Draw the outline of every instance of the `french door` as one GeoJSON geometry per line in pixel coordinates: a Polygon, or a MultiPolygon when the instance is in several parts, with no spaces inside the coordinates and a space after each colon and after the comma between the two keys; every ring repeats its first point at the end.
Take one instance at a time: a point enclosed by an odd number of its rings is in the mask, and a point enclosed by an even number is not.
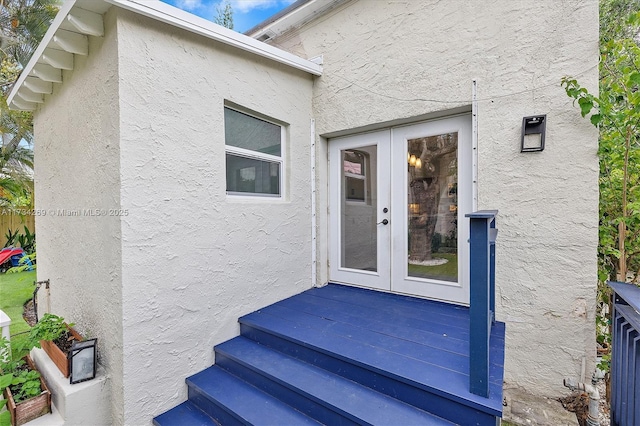
{"type": "Polygon", "coordinates": [[[469,302],[468,249],[468,221],[464,215],[472,210],[472,175],[471,118],[464,115],[330,140],[330,277],[332,281],[464,304],[469,302]]]}

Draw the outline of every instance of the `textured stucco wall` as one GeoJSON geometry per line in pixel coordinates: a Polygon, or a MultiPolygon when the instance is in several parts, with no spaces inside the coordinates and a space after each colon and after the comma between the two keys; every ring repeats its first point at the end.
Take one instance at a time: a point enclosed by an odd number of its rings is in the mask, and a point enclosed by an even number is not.
{"type": "Polygon", "coordinates": [[[239,334],[237,317],[311,287],[310,196],[310,134],[312,77],[303,73],[125,11],[118,11],[120,83],[122,208],[130,212],[122,221],[122,260],[124,351],[124,417],[126,424],[141,424],[186,399],[185,378],[214,363],[213,345],[239,334]],[[286,198],[279,201],[265,198],[240,200],[226,196],[223,109],[225,99],[288,124],[286,147],[286,198]]]}
{"type": "MultiPolygon", "coordinates": [[[[113,421],[106,419],[106,424],[117,424],[121,418],[123,361],[122,356],[122,304],[120,218],[113,216],[84,216],[81,210],[106,209],[118,209],[120,205],[120,179],[119,130],[117,41],[114,14],[108,13],[105,17],[106,36],[102,38],[90,38],[89,57],[75,55],[75,69],[63,73],[64,85],[54,85],[54,92],[35,114],[35,208],[47,214],[36,218],[38,262],[37,275],[39,280],[51,279],[50,311],[76,324],[76,328],[86,336],[98,338],[99,360],[104,367],[111,388],[113,421]]],[[[45,287],[39,291],[39,310],[41,315],[48,309],[45,287]]]]}
{"type": "MultiPolygon", "coordinates": [[[[583,356],[589,376],[594,366],[594,321],[598,203],[597,184],[597,132],[578,112],[559,85],[562,75],[576,75],[586,87],[597,91],[598,31],[598,1],[563,1],[547,0],[533,4],[523,1],[359,1],[349,2],[328,15],[274,40],[272,44],[307,58],[324,55],[324,73],[314,85],[314,114],[319,135],[415,117],[422,117],[470,104],[472,79],[478,79],[479,183],[479,208],[499,209],[499,241],[497,247],[497,318],[507,322],[506,386],[524,387],[531,392],[548,396],[563,393],[562,377],[580,375],[583,356]],[[546,149],[540,153],[520,154],[519,145],[522,116],[548,114],[546,149]]],[[[319,188],[326,190],[325,139],[320,137],[319,188]]],[[[324,195],[317,210],[321,215],[328,210],[324,195]]],[[[320,254],[326,251],[326,233],[321,233],[320,254]]],[[[326,264],[321,276],[326,279],[326,264]]],[[[318,223],[326,225],[326,216],[318,223]]]]}

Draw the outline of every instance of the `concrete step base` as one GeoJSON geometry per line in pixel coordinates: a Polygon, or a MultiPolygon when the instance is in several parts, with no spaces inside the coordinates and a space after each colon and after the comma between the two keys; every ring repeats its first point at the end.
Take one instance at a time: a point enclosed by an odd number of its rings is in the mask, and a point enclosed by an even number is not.
{"type": "Polygon", "coordinates": [[[35,349],[31,350],[31,356],[40,371],[52,394],[52,403],[55,407],[54,411],[61,419],[63,423],[55,423],[54,414],[47,415],[28,423],[30,426],[63,424],[67,426],[76,425],[111,425],[111,419],[109,402],[110,398],[110,391],[104,371],[99,366],[95,379],[89,381],[71,385],[68,378],[64,377],[46,353],[41,349],[35,349]]]}

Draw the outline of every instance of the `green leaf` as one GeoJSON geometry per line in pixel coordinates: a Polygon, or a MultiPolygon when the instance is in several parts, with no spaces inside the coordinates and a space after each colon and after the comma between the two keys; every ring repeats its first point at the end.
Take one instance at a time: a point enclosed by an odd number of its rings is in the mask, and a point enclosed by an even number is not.
{"type": "Polygon", "coordinates": [[[593,114],[590,118],[591,123],[595,126],[597,127],[602,120],[602,115],[600,114],[593,114]]]}
{"type": "Polygon", "coordinates": [[[27,379],[21,376],[17,377],[16,377],[12,380],[11,385],[16,385],[24,383],[27,379]]]}
{"type": "Polygon", "coordinates": [[[640,85],[640,73],[636,71],[633,71],[629,76],[627,80],[627,87],[631,87],[635,85],[640,85]]]}
{"type": "Polygon", "coordinates": [[[9,412],[10,411],[5,411],[1,413],[0,414],[0,426],[11,426],[11,416],[9,412]]]}
{"type": "Polygon", "coordinates": [[[7,375],[0,376],[0,390],[2,390],[10,385],[13,379],[13,375],[11,374],[5,374],[7,375]]]}
{"type": "Polygon", "coordinates": [[[581,114],[583,117],[587,115],[591,110],[593,107],[593,102],[589,99],[583,97],[578,100],[579,105],[581,109],[581,114]]]}

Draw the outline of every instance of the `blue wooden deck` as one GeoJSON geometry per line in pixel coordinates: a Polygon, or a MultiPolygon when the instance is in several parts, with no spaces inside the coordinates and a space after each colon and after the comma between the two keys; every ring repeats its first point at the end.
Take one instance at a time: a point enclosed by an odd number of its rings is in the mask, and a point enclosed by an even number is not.
{"type": "Polygon", "coordinates": [[[156,425],[189,424],[186,415],[193,417],[193,424],[313,424],[494,425],[502,413],[502,390],[504,355],[504,323],[494,323],[490,338],[489,398],[478,396],[469,392],[469,308],[409,297],[334,284],[312,289],[240,318],[241,336],[217,346],[215,365],[187,379],[189,401],[153,419],[156,425]]]}

